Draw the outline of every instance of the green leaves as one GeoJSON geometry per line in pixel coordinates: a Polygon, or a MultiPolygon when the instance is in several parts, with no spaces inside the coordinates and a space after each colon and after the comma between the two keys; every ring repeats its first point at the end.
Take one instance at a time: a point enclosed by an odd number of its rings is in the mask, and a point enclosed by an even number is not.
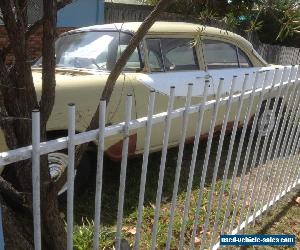
{"type": "Polygon", "coordinates": [[[261,30],[263,26],[264,22],[263,20],[258,21],[256,20],[251,20],[250,23],[249,28],[245,31],[252,32],[253,32],[261,30]]]}
{"type": "Polygon", "coordinates": [[[299,33],[300,31],[300,9],[299,4],[293,2],[296,2],[290,0],[288,4],[284,6],[282,6],[282,12],[283,16],[279,19],[280,24],[281,22],[281,27],[277,37],[276,39],[282,41],[286,38],[288,37],[292,37],[295,33],[299,33]]]}
{"type": "MultiPolygon", "coordinates": [[[[171,6],[169,11],[179,13],[199,19],[200,23],[204,25],[211,25],[219,22],[223,24],[223,28],[233,31],[239,31],[258,32],[263,42],[270,43],[279,43],[284,44],[289,39],[288,45],[297,44],[300,38],[300,4],[298,0],[245,0],[217,1],[219,2],[199,0],[178,0],[171,6]],[[295,42],[291,42],[291,36],[295,42]]],[[[145,3],[153,5],[159,1],[157,0],[139,0],[145,3]]],[[[196,40],[195,43],[199,42],[200,35],[196,40]]]]}

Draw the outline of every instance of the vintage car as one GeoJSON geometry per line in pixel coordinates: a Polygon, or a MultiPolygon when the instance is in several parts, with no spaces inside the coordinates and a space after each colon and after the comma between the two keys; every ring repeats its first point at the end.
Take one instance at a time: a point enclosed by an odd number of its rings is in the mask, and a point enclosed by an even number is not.
{"type": "MultiPolygon", "coordinates": [[[[275,69],[263,60],[248,41],[236,34],[220,29],[182,22],[156,22],[144,38],[127,63],[115,86],[107,111],[107,125],[115,124],[124,121],[124,107],[127,93],[132,93],[134,97],[132,115],[132,119],[143,117],[147,115],[147,103],[149,91],[153,89],[156,93],[155,113],[166,112],[171,85],[175,86],[175,99],[174,108],[183,107],[189,83],[193,83],[192,105],[200,102],[205,79],[210,81],[208,93],[210,98],[214,98],[221,76],[225,79],[222,95],[227,95],[229,91],[232,78],[235,74],[238,78],[235,92],[240,92],[244,75],[267,69],[275,69]],[[200,32],[201,36],[200,42],[194,43],[200,32]]],[[[81,28],[64,33],[58,39],[56,43],[56,79],[57,83],[55,105],[47,127],[50,139],[67,134],[67,103],[76,103],[77,113],[76,130],[80,132],[86,129],[95,111],[108,76],[120,55],[128,44],[132,36],[137,30],[141,23],[137,22],[99,25],[81,28]]],[[[106,155],[113,160],[120,160],[122,147],[122,135],[107,138],[105,142],[106,155]]],[[[129,156],[140,155],[143,151],[145,129],[140,129],[130,133],[129,156]]],[[[151,151],[158,151],[162,148],[163,124],[156,124],[151,139],[151,151]]],[[[169,142],[170,147],[178,145],[181,127],[180,119],[175,119],[172,124],[169,142]]],[[[41,59],[32,68],[35,85],[38,93],[41,88],[41,59]]],[[[187,141],[193,141],[196,124],[196,114],[190,117],[187,133],[187,141]]],[[[66,155],[60,153],[53,156],[50,161],[56,170],[58,165],[66,164],[66,155]]],[[[206,110],[202,131],[203,135],[208,134],[211,117],[211,110],[206,110]]],[[[216,124],[218,128],[222,123],[224,115],[225,107],[221,107],[216,124]]],[[[235,112],[237,105],[233,104],[229,120],[232,124],[235,118],[235,112]]],[[[1,151],[5,151],[6,147],[2,138],[1,151]]],[[[52,175],[58,174],[54,170],[52,175]]],[[[245,112],[245,106],[241,112],[245,112]]]]}

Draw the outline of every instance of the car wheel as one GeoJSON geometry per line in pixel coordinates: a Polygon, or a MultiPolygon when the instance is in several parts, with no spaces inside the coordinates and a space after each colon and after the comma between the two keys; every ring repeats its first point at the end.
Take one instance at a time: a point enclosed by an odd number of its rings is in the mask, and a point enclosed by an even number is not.
{"type": "Polygon", "coordinates": [[[272,132],[275,126],[275,123],[277,119],[279,110],[280,108],[282,99],[279,99],[277,106],[278,107],[274,107],[275,101],[274,97],[273,100],[272,98],[268,107],[266,107],[267,101],[265,101],[262,103],[258,119],[257,124],[257,130],[258,134],[262,136],[266,136],[272,132]],[[273,114],[274,110],[272,109],[276,108],[275,113],[276,114],[273,114]]]}
{"type": "MultiPolygon", "coordinates": [[[[49,153],[48,156],[48,166],[50,175],[53,182],[56,182],[62,175],[67,169],[68,165],[68,155],[64,153],[58,153],[54,152],[56,153],[49,153]]],[[[59,191],[58,194],[59,196],[67,190],[67,182],[66,182],[59,191]]]]}
{"type": "MultiPolygon", "coordinates": [[[[48,162],[49,170],[51,178],[54,182],[58,180],[65,171],[67,171],[68,163],[68,155],[62,152],[54,152],[56,153],[52,153],[48,154],[48,162]]],[[[75,171],[75,190],[82,190],[89,180],[91,167],[91,162],[90,157],[88,152],[84,154],[80,163],[75,171]]],[[[67,189],[67,182],[65,182],[60,190],[59,189],[58,195],[60,195],[64,193],[67,189]]]]}

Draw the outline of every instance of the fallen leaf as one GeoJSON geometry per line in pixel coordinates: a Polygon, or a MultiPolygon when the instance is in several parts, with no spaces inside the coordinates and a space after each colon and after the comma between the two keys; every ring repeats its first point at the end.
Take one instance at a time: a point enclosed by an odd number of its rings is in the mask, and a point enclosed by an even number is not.
{"type": "Polygon", "coordinates": [[[199,237],[195,237],[194,243],[197,245],[199,245],[201,243],[201,239],[199,237]]]}
{"type": "Polygon", "coordinates": [[[127,232],[133,235],[137,234],[136,233],[136,228],[134,227],[129,230],[127,232]]]}

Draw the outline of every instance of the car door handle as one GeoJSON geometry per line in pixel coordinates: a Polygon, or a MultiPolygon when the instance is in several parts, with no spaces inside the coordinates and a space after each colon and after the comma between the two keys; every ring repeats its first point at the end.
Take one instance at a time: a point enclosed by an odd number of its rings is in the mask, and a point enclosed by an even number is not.
{"type": "Polygon", "coordinates": [[[212,78],[211,75],[207,74],[208,75],[200,76],[196,76],[196,79],[204,79],[202,78],[207,79],[211,79],[212,78]]]}

